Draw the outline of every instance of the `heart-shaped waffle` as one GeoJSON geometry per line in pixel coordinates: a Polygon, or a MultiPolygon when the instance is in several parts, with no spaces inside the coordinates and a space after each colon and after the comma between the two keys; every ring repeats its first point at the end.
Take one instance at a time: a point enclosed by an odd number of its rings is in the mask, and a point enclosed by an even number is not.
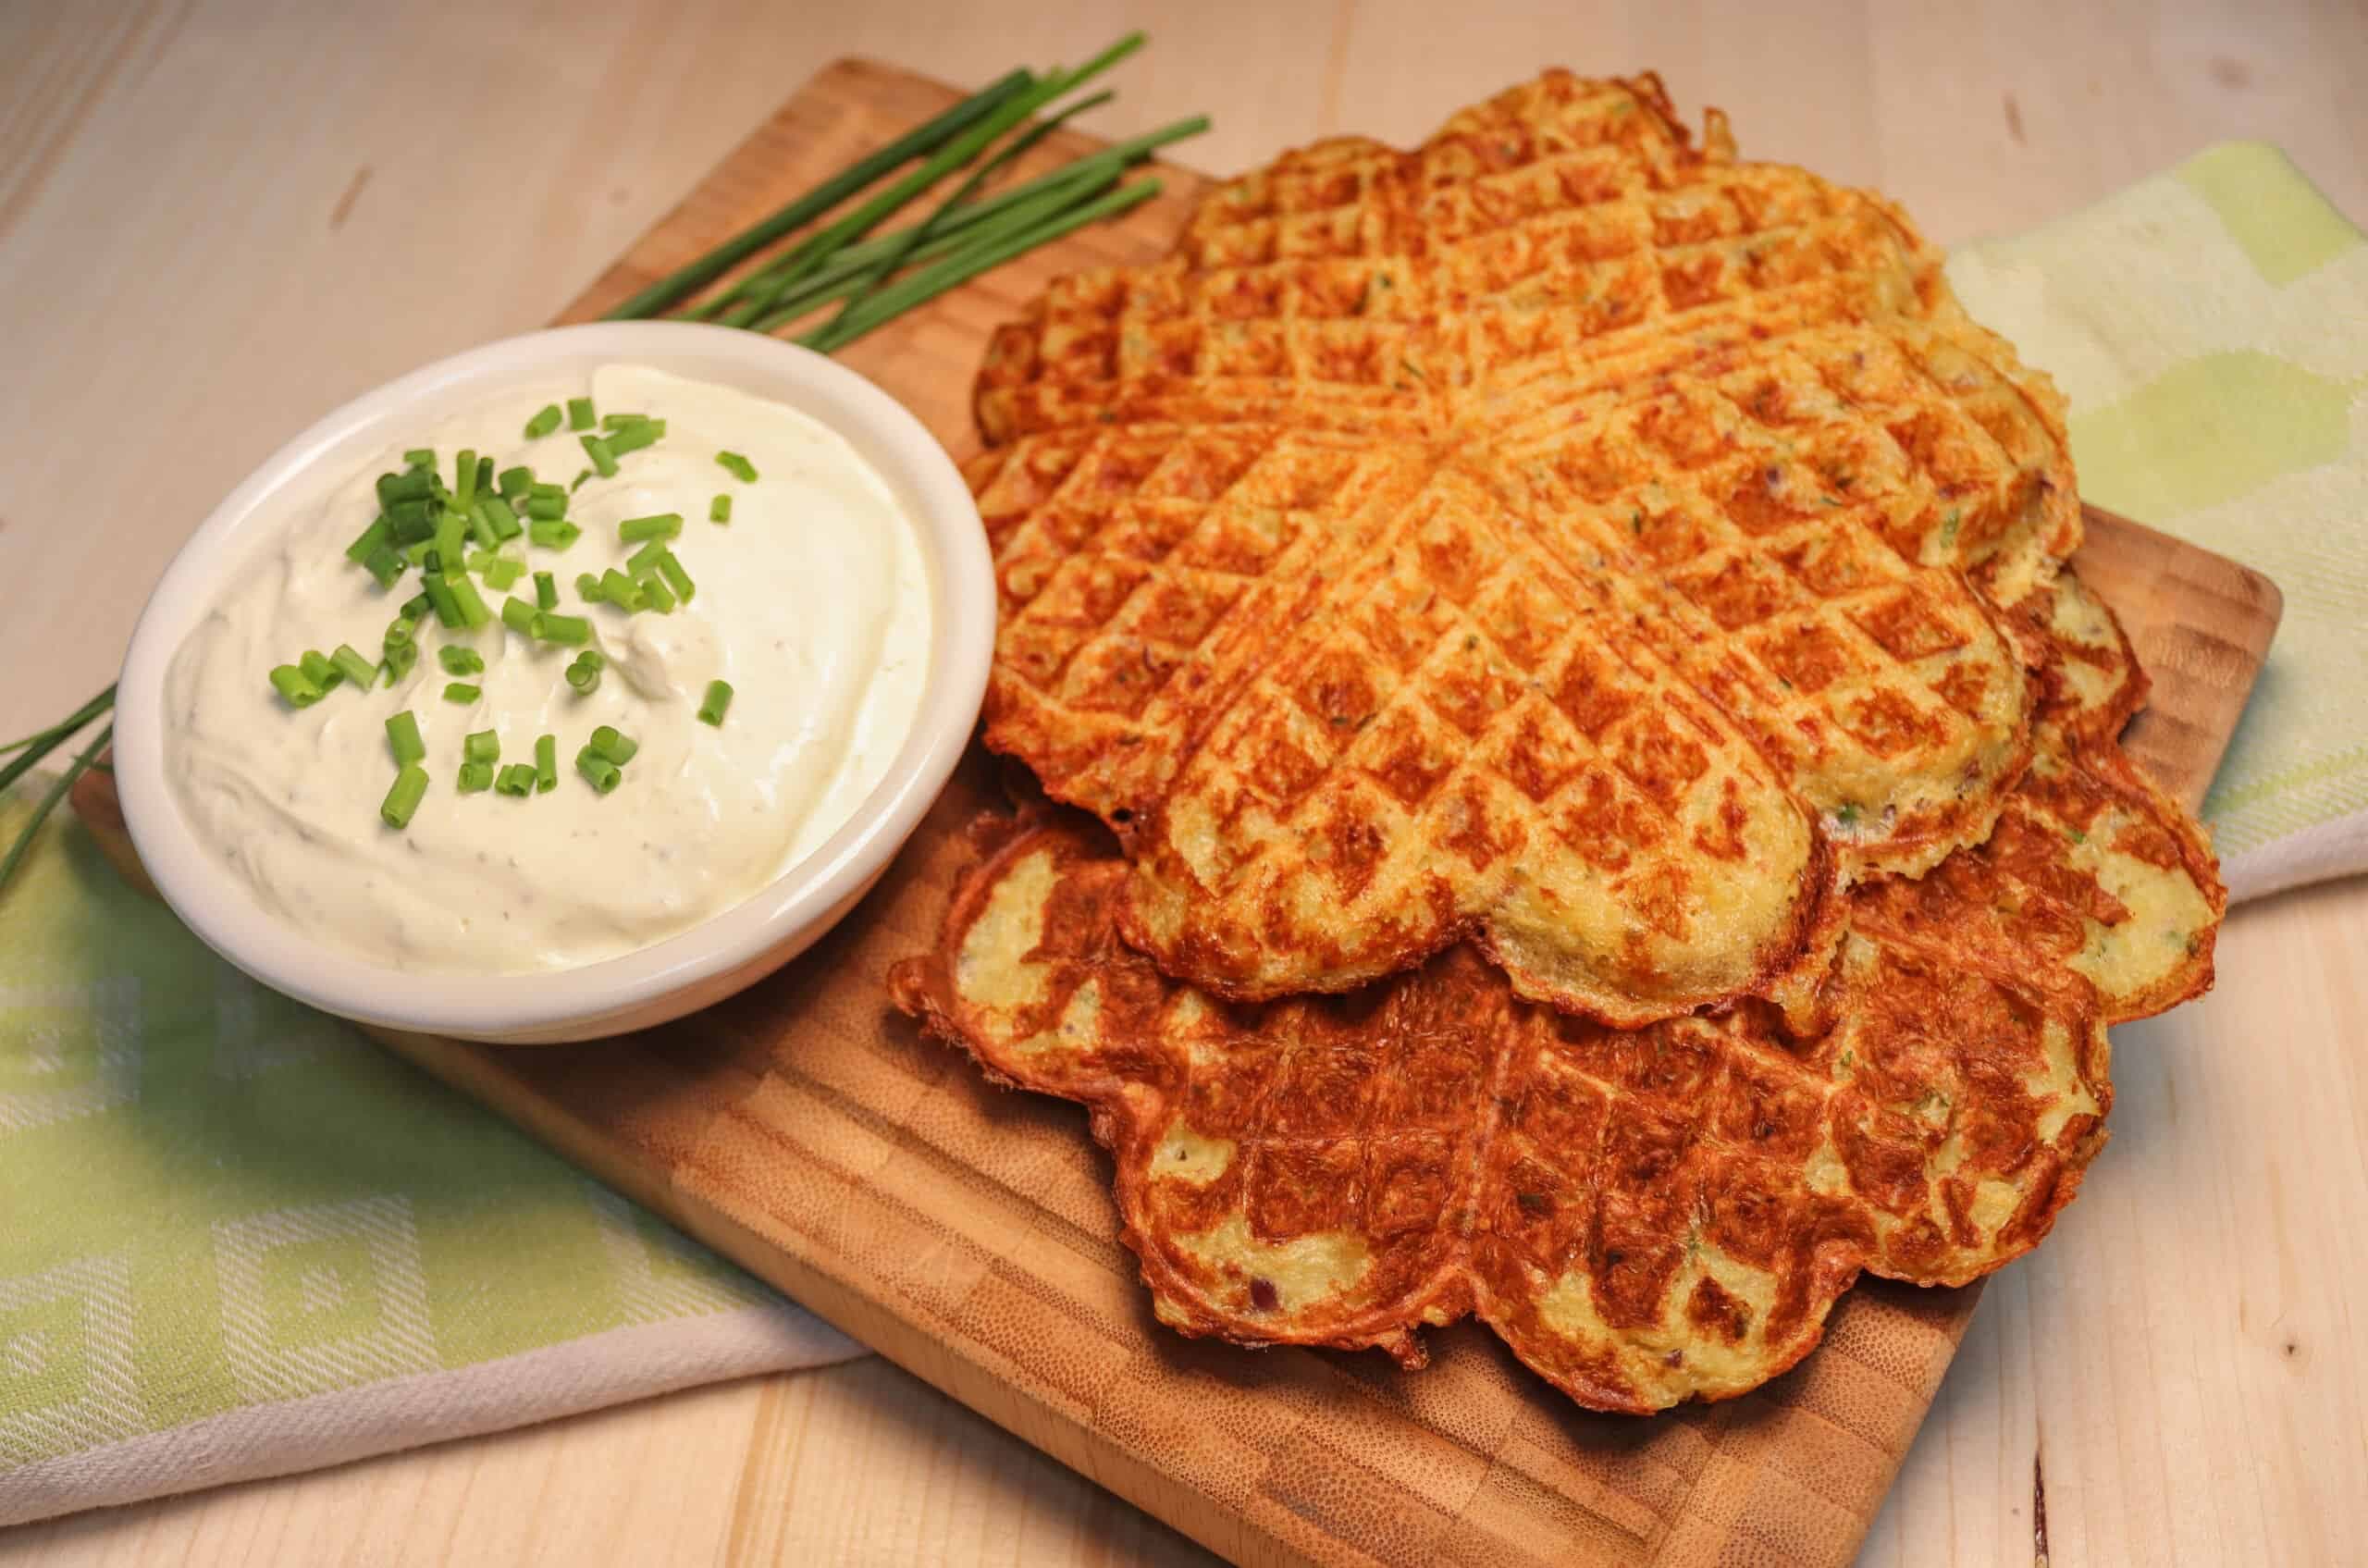
{"type": "Polygon", "coordinates": [[[1414,154],[1351,141],[1309,149],[1211,195],[1168,263],[1068,279],[999,338],[980,379],[980,421],[993,446],[970,471],[998,561],[1004,611],[986,738],[1116,829],[1131,865],[1114,918],[1165,971],[1237,1001],[1356,987],[1469,938],[1498,962],[1520,995],[1629,1027],[1754,994],[1802,1006],[1832,959],[1847,888],[1875,874],[1914,874],[1987,835],[2030,753],[2031,682],[2001,604],[2043,587],[2079,529],[2054,394],[1955,307],[1929,249],[1889,204],[1788,168],[1734,164],[1720,126],[1696,150],[1653,82],[1589,83],[1558,73],[1464,115],[1414,154]]]}

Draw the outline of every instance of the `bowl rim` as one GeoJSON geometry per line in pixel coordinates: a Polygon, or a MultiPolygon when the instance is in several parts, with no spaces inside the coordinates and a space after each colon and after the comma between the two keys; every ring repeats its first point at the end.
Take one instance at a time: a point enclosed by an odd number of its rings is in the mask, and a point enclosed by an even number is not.
{"type": "Polygon", "coordinates": [[[770,337],[701,323],[597,322],[521,333],[439,359],[347,401],[273,451],[211,511],[164,570],[137,621],[119,675],[113,759],[127,826],[142,864],[169,907],[211,949],[264,984],[330,1013],[384,1027],[481,1039],[586,1037],[613,1031],[600,1027],[742,971],[757,979],[770,951],[811,941],[883,870],[944,787],[968,744],[984,695],[994,634],[995,578],[976,504],[953,459],[917,416],[865,377],[821,354],[770,337]],[[364,461],[380,429],[439,395],[474,394],[613,363],[635,363],[766,395],[816,417],[847,438],[904,499],[931,581],[932,621],[928,671],[912,727],[881,781],[830,838],[740,902],[658,944],[574,968],[495,976],[403,969],[311,939],[265,907],[188,821],[166,774],[165,678],[172,659],[228,574],[287,517],[273,503],[327,463],[364,461]]]}

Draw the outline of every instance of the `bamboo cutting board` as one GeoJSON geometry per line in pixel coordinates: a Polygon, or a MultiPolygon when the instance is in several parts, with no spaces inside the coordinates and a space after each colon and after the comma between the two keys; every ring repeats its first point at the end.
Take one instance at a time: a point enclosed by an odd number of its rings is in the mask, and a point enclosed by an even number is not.
{"type": "MultiPolygon", "coordinates": [[[[930,1382],[1223,1554],[1246,1562],[1842,1563],[1852,1555],[1936,1390],[1980,1294],[1862,1283],[1833,1313],[1824,1345],[1795,1371],[1742,1400],[1644,1420],[1587,1414],[1526,1373],[1486,1330],[1468,1324],[1431,1335],[1432,1367],[1400,1375],[1382,1356],[1234,1349],[1184,1340],[1156,1327],[1107,1196],[1108,1168],[1076,1106],[993,1090],[957,1055],[926,1043],[885,1001],[884,969],[933,941],[967,821],[994,798],[988,769],[975,756],[876,891],[831,937],[786,971],[707,1013],[655,1031],[589,1045],[509,1050],[391,1035],[389,1047],[473,1095],[930,1382]]],[[[2200,801],[2276,628],[2278,593],[2256,573],[2093,510],[2078,569],[2124,618],[2155,682],[2153,704],[2127,737],[2132,755],[2190,804],[2200,801]]],[[[953,90],[875,64],[842,62],[801,90],[561,318],[587,319],[954,99],[953,90]]],[[[969,451],[968,383],[987,332],[1056,273],[1161,254],[1202,179],[1168,169],[1168,193],[1116,226],[1083,231],[906,317],[842,356],[911,406],[959,456],[969,451]]],[[[112,851],[128,851],[105,776],[90,774],[76,801],[112,851]]],[[[1089,138],[1060,134],[1034,160],[1048,165],[1091,149],[1089,138]]]]}

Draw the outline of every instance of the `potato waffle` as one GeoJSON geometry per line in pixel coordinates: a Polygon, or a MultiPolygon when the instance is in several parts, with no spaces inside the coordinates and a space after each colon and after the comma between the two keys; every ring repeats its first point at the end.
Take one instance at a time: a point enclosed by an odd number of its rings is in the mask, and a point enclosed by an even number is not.
{"type": "Polygon", "coordinates": [[[1830,1027],[1799,1032],[1760,1003],[1623,1031],[1518,1001],[1494,969],[1465,946],[1350,995],[1231,1006],[1165,977],[1118,935],[1127,870],[1109,840],[1083,817],[1045,808],[980,825],[981,860],[959,882],[939,948],[891,976],[897,1003],[1009,1083],[1084,1102],[1114,1159],[1124,1232],[1171,1327],[1245,1342],[1381,1348],[1419,1366],[1418,1328],[1476,1312],[1534,1368],[1590,1408],[1639,1412],[1748,1390],[1807,1353],[1833,1302],[1861,1270],[1921,1284],[1963,1284],[2030,1249],[2078,1190],[2112,1100],[2104,1023],[2156,1011],[2206,986],[2221,893],[2194,825],[2141,781],[2084,719],[2111,710],[2067,699],[2042,723],[2040,754],[1989,847],[1959,851],[1923,882],[1889,881],[1857,890],[1823,1002],[1830,1027]]]}
{"type": "Polygon", "coordinates": [[[995,446],[970,469],[1001,569],[1004,618],[987,738],[1116,828],[1135,868],[1118,919],[1165,969],[1237,1001],[1354,987],[1469,937],[1504,964],[1519,994],[1629,1027],[1746,994],[1792,996],[1831,959],[1839,892],[1875,873],[1917,873],[1986,834],[2030,753],[2030,688],[2016,640],[1976,586],[2018,599],[2078,541],[2078,514],[2054,396],[1949,302],[1930,252],[1887,204],[1786,168],[1733,164],[1721,129],[1695,150],[1653,82],[1594,84],[1554,75],[1466,115],[1412,154],[1350,141],[1314,147],[1215,192],[1167,264],[1067,280],[998,340],[980,376],[980,418],[995,446]]]}

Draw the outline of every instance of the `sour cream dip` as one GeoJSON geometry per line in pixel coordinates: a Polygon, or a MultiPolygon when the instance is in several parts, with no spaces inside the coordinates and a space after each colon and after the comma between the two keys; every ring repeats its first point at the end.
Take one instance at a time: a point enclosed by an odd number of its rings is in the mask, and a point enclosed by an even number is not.
{"type": "Polygon", "coordinates": [[[737,904],[823,844],[879,784],[917,720],[933,634],[929,582],[914,525],[890,487],[842,437],[802,413],[739,390],[617,364],[581,379],[518,389],[454,410],[352,472],[277,498],[283,525],[175,652],[165,685],[166,773],[194,833],[277,916],[300,932],[376,963],[426,973],[508,974],[576,967],[654,945],[737,904]],[[392,684],[341,682],[307,707],[290,707],[266,677],[274,667],[345,644],[376,661],[388,623],[422,584],[415,570],[387,590],[345,550],[379,511],[378,475],[405,469],[408,449],[433,448],[447,477],[462,449],[567,486],[588,465],[580,430],[522,435],[537,409],[589,396],[600,414],[628,411],[665,421],[665,436],[571,489],[565,515],[582,533],[561,549],[519,537],[500,548],[528,572],[504,591],[477,584],[487,605],[536,598],[533,572],[552,574],[561,613],[590,621],[588,643],[548,644],[493,619],[474,630],[419,621],[417,663],[392,684]],[[697,590],[669,613],[583,599],[577,579],[624,571],[642,544],[619,538],[621,522],[673,512],[683,521],[669,547],[697,590]],[[465,738],[492,731],[504,766],[535,762],[537,737],[556,737],[556,786],[521,796],[458,788],[465,738]],[[418,726],[430,788],[403,828],[387,826],[378,811],[396,771],[386,721],[407,710],[418,726]],[[571,763],[599,725],[638,743],[611,793],[599,794],[571,763]],[[565,674],[586,647],[606,661],[596,688],[579,693],[565,674]],[[720,725],[697,717],[709,684],[722,679],[734,693],[720,725]],[[448,670],[444,648],[473,649],[483,672],[448,670]],[[720,451],[744,455],[757,476],[746,481],[716,461],[720,451]],[[729,522],[709,521],[715,497],[730,497],[729,522]],[[476,688],[475,698],[447,699],[452,685],[476,688]]]}

